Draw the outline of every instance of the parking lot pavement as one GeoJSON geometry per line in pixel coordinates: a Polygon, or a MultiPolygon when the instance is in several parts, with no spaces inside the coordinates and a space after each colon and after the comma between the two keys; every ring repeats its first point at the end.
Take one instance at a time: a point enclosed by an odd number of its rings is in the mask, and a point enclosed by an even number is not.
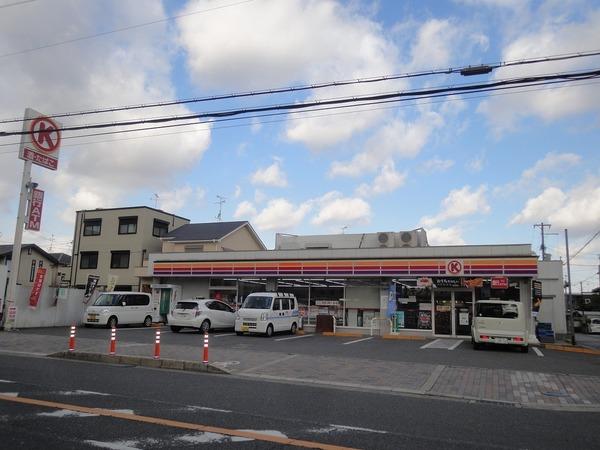
{"type": "MultiPolygon", "coordinates": [[[[467,341],[450,339],[432,339],[428,341],[403,341],[387,340],[376,337],[331,337],[314,334],[293,336],[282,334],[269,339],[255,336],[238,336],[230,331],[210,334],[209,357],[210,364],[235,376],[286,382],[333,386],[345,389],[373,390],[510,403],[531,407],[564,408],[600,408],[600,356],[543,350],[543,358],[533,351],[525,354],[504,347],[475,352],[467,341]]],[[[24,352],[46,355],[67,350],[68,328],[0,332],[0,347],[3,351],[24,352]]],[[[201,361],[203,356],[203,335],[193,332],[171,333],[164,326],[161,330],[161,359],[201,361]]],[[[151,358],[154,350],[154,329],[119,328],[116,354],[151,358]]],[[[75,352],[108,353],[110,329],[80,329],[77,335],[75,352]]]]}
{"type": "Polygon", "coordinates": [[[576,341],[577,345],[588,348],[600,350],[600,334],[594,334],[576,333],[576,341]]]}

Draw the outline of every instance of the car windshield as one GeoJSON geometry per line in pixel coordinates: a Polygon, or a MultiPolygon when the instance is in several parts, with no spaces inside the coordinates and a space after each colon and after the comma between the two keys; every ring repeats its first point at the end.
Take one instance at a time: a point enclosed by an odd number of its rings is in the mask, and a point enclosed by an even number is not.
{"type": "Polygon", "coordinates": [[[101,294],[95,301],[93,305],[96,306],[116,306],[120,305],[120,300],[121,296],[117,294],[101,294]]]}
{"type": "Polygon", "coordinates": [[[176,304],[176,309],[193,309],[198,308],[198,303],[196,302],[191,302],[181,301],[176,304]]]}
{"type": "Polygon", "coordinates": [[[477,317],[501,318],[505,318],[514,319],[518,318],[518,309],[516,304],[487,303],[477,303],[477,317]]]}
{"type": "Polygon", "coordinates": [[[242,306],[242,308],[253,309],[268,309],[271,307],[272,297],[254,296],[247,297],[242,306]]]}

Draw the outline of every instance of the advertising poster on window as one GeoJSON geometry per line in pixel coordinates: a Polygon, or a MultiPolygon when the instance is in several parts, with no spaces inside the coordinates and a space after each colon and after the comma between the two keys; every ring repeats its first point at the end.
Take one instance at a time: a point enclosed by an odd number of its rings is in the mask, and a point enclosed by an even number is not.
{"type": "Polygon", "coordinates": [[[29,301],[29,308],[36,309],[38,304],[46,272],[46,268],[41,267],[37,269],[30,296],[29,301]]]}
{"type": "Polygon", "coordinates": [[[402,329],[405,328],[405,318],[404,311],[397,311],[394,316],[394,325],[396,330],[402,329]]]}
{"type": "Polygon", "coordinates": [[[421,329],[431,329],[432,325],[431,316],[431,311],[419,311],[418,318],[418,328],[421,329]]]}
{"type": "Polygon", "coordinates": [[[99,280],[99,276],[95,275],[88,275],[88,276],[84,297],[86,300],[83,302],[87,303],[87,302],[94,292],[99,280]]]}
{"type": "Polygon", "coordinates": [[[532,280],[532,315],[536,318],[539,313],[540,308],[542,300],[542,282],[538,280],[532,280]]]}

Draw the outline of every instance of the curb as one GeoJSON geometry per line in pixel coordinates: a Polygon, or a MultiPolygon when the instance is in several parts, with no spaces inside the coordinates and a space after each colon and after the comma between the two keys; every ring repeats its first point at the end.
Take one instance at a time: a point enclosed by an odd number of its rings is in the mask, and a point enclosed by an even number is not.
{"type": "Polygon", "coordinates": [[[543,344],[543,348],[554,350],[567,352],[580,353],[596,355],[600,355],[600,350],[592,349],[578,346],[574,346],[557,344],[543,344]]]}
{"type": "Polygon", "coordinates": [[[383,339],[400,340],[414,340],[423,341],[427,340],[427,338],[423,336],[415,335],[398,335],[389,334],[382,336],[383,339]]]}
{"type": "Polygon", "coordinates": [[[155,359],[146,357],[117,355],[110,355],[95,353],[64,351],[48,355],[48,357],[94,362],[129,365],[166,369],[188,371],[224,374],[230,373],[213,365],[199,362],[179,360],[163,359],[155,359]]]}

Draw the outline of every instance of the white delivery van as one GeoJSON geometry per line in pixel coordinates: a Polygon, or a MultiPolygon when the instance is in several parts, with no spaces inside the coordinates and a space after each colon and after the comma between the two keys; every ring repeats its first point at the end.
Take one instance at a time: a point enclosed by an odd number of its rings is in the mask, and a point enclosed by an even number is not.
{"type": "Polygon", "coordinates": [[[158,312],[157,305],[153,304],[151,294],[140,292],[115,291],[101,293],[95,300],[93,304],[87,307],[83,320],[85,326],[99,325],[110,328],[115,327],[119,324],[123,325],[128,324],[142,324],[147,327],[151,326],[152,322],[156,320],[158,312]]]}
{"type": "Polygon", "coordinates": [[[291,334],[295,334],[300,324],[300,317],[297,300],[294,294],[270,292],[259,292],[248,295],[239,310],[236,312],[235,327],[236,334],[240,335],[244,333],[259,333],[264,334],[268,337],[272,336],[274,332],[289,331],[291,334]]]}
{"type": "Polygon", "coordinates": [[[476,302],[475,307],[475,316],[472,322],[472,343],[474,349],[479,349],[485,344],[494,344],[518,346],[522,352],[528,352],[528,347],[527,314],[522,303],[518,301],[488,300],[481,300],[476,302]]]}

